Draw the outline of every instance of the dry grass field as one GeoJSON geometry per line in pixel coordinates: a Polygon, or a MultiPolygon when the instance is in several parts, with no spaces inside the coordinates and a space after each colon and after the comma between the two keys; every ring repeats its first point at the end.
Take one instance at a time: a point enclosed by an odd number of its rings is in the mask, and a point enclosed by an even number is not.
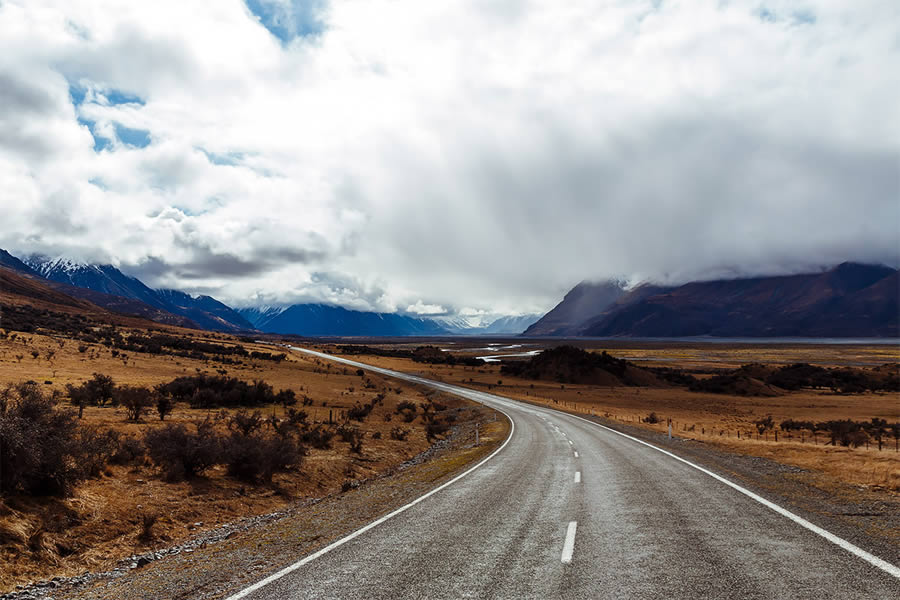
{"type": "MultiPolygon", "coordinates": [[[[321,497],[341,491],[358,481],[379,477],[429,448],[437,438],[428,438],[421,412],[408,422],[396,410],[400,402],[422,405],[434,401],[453,414],[457,426],[493,420],[488,411],[452,397],[443,397],[375,375],[364,374],[292,353],[283,361],[243,359],[241,364],[223,364],[213,357],[203,359],[120,351],[105,346],[56,336],[14,332],[0,342],[0,386],[32,380],[47,392],[60,394],[60,408],[74,411],[65,397],[66,384],[80,384],[96,372],[111,376],[117,385],[153,386],[185,375],[222,375],[246,381],[263,380],[278,389],[292,389],[300,401],[295,408],[306,412],[310,423],[334,430],[349,408],[370,402],[381,393],[384,398],[363,421],[350,422],[363,433],[362,452],[352,452],[348,443],[335,436],[329,449],[308,448],[299,468],[274,474],[271,483],[248,483],[227,475],[225,465],[216,465],[198,477],[168,482],[148,459],[129,466],[106,465],[99,477],[80,482],[70,497],[8,496],[0,501],[0,592],[37,579],[107,568],[124,556],[176,543],[202,530],[242,517],[271,512],[297,499],[321,497]],[[396,428],[405,432],[404,440],[391,435],[396,428]],[[145,518],[154,521],[148,532],[144,530],[145,518]]],[[[152,406],[138,422],[129,422],[124,408],[87,406],[81,423],[138,437],[172,423],[190,427],[207,417],[218,418],[216,428],[225,436],[227,417],[238,409],[204,410],[179,403],[163,423],[152,406]]],[[[178,333],[218,344],[232,345],[239,342],[232,337],[183,331],[178,333]]],[[[270,405],[259,408],[265,417],[285,418],[285,406],[270,405]]],[[[269,346],[243,342],[247,351],[280,352],[269,346]]],[[[465,451],[458,459],[468,460],[465,451]]]]}
{"type": "MultiPolygon", "coordinates": [[[[900,397],[895,393],[841,394],[823,390],[800,390],[773,397],[739,396],[693,392],[681,387],[658,388],[565,384],[512,377],[500,373],[500,363],[491,362],[479,367],[424,364],[403,358],[360,356],[355,358],[385,367],[413,373],[582,414],[592,414],[662,432],[666,431],[669,418],[673,421],[673,434],[715,445],[735,452],[764,457],[811,471],[825,487],[831,482],[861,486],[879,493],[900,494],[900,452],[895,451],[895,439],[886,437],[881,452],[873,442],[859,448],[825,445],[830,440],[820,434],[814,439],[808,434],[778,432],[778,442],[773,429],[760,437],[754,422],[771,414],[776,425],[785,419],[822,421],[848,419],[865,422],[874,417],[893,422],[900,421],[900,397]],[[654,424],[643,421],[654,412],[660,421],[654,424]]],[[[617,342],[602,346],[613,355],[640,363],[691,369],[699,375],[748,363],[783,364],[806,362],[827,366],[875,366],[900,362],[900,348],[896,345],[740,345],[617,342]]],[[[483,349],[457,353],[461,356],[488,355],[483,349]]]]}

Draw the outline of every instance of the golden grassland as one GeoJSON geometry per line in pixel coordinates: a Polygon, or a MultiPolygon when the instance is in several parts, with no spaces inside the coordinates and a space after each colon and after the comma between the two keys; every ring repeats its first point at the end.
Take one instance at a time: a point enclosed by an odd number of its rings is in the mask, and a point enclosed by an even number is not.
{"type": "MultiPolygon", "coordinates": [[[[866,487],[879,493],[900,494],[900,453],[895,451],[895,441],[885,437],[883,451],[874,442],[859,448],[832,447],[821,434],[815,439],[797,432],[787,435],[780,433],[776,443],[774,431],[760,437],[754,422],[770,414],[776,423],[788,419],[822,421],[843,419],[868,420],[874,417],[900,422],[900,397],[895,393],[840,394],[818,390],[804,390],[773,397],[749,397],[691,392],[684,388],[606,387],[558,383],[517,378],[500,373],[500,363],[489,363],[480,367],[451,366],[416,363],[409,359],[366,355],[351,358],[386,367],[576,413],[602,416],[612,420],[661,432],[666,432],[668,418],[673,420],[673,435],[705,442],[729,451],[768,458],[789,465],[800,467],[820,476],[821,484],[827,486],[829,481],[866,487]],[[653,425],[642,420],[654,411],[661,421],[653,425]]],[[[893,346],[822,345],[804,346],[731,347],[704,343],[686,347],[677,345],[639,344],[630,347],[619,341],[619,347],[608,349],[616,357],[652,359],[654,365],[713,370],[755,362],[778,364],[808,362],[828,366],[868,365],[875,366],[900,361],[900,348],[893,346]]],[[[322,350],[336,350],[323,345],[322,350]]]]}
{"type": "MultiPolygon", "coordinates": [[[[429,392],[373,374],[357,375],[356,371],[290,352],[283,362],[243,359],[243,365],[223,364],[216,361],[115,351],[100,344],[89,344],[56,336],[18,333],[0,341],[0,386],[32,379],[47,391],[63,393],[67,383],[80,383],[96,372],[111,376],[117,384],[152,386],[182,375],[223,374],[247,381],[261,379],[278,389],[290,389],[313,400],[311,407],[298,405],[315,424],[339,419],[340,412],[385,392],[385,398],[362,423],[352,422],[366,434],[362,454],[350,453],[348,444],[335,437],[330,450],[310,449],[298,470],[276,474],[271,484],[250,485],[227,476],[224,466],[217,466],[195,479],[174,483],[166,482],[149,462],[136,466],[108,466],[100,477],[82,482],[68,499],[15,496],[0,501],[0,591],[41,578],[107,568],[124,556],[176,543],[199,531],[242,517],[267,513],[300,498],[320,497],[340,491],[344,482],[379,477],[430,447],[421,416],[408,424],[393,413],[401,401],[424,403],[429,392]],[[140,539],[143,515],[157,517],[151,541],[140,539]],[[391,439],[390,430],[399,425],[410,432],[405,440],[391,439]]],[[[127,422],[124,408],[86,407],[83,423],[139,435],[169,423],[194,423],[217,411],[199,410],[179,403],[163,424],[152,406],[138,423],[127,422]]],[[[441,396],[440,402],[452,408],[461,407],[460,420],[491,421],[490,412],[459,399],[441,396]]],[[[248,351],[281,352],[270,346],[242,343],[248,351]]],[[[279,405],[261,408],[265,415],[283,416],[285,408],[279,405]]],[[[445,459],[465,462],[473,458],[468,450],[445,459]]],[[[212,335],[210,342],[229,344],[238,340],[212,335]]]]}

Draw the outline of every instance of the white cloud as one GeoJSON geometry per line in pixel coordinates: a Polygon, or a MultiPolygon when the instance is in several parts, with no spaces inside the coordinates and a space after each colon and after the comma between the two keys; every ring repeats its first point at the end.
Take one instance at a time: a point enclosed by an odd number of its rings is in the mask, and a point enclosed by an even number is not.
{"type": "Polygon", "coordinates": [[[731,2],[502,2],[333,1],[314,15],[323,28],[312,37],[297,36],[310,16],[284,0],[261,1],[291,31],[284,41],[270,34],[242,2],[186,0],[152,2],[5,0],[0,9],[0,177],[4,218],[0,247],[119,262],[158,284],[205,291],[234,302],[315,300],[388,310],[422,307],[528,312],[549,308],[569,286],[583,278],[616,276],[675,280],[721,273],[783,272],[846,260],[899,261],[900,59],[896,48],[900,10],[894,0],[731,2]],[[120,140],[116,126],[149,131],[150,144],[141,149],[120,140]],[[111,145],[96,153],[88,121],[111,145]],[[73,107],[69,85],[85,90],[85,101],[73,107]],[[116,103],[116,95],[141,101],[116,103]]]}
{"type": "Polygon", "coordinates": [[[406,312],[418,315],[428,316],[429,315],[442,315],[447,313],[447,309],[441,305],[433,304],[426,304],[419,300],[418,299],[416,303],[408,306],[406,312]]]}

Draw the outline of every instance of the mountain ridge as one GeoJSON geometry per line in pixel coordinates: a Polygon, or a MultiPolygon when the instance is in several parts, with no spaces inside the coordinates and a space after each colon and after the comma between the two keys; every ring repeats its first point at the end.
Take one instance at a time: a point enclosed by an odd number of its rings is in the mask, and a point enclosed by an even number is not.
{"type": "Polygon", "coordinates": [[[415,336],[446,335],[449,332],[430,319],[421,318],[391,313],[383,313],[359,311],[323,304],[306,303],[290,305],[282,309],[271,308],[264,310],[253,308],[238,309],[239,313],[257,328],[267,333],[307,336],[415,336]]]}
{"type": "Polygon", "coordinates": [[[158,322],[186,327],[219,331],[236,332],[252,330],[252,326],[235,311],[226,305],[208,296],[193,296],[177,290],[152,289],[137,278],[125,274],[112,264],[92,264],[61,258],[52,259],[42,255],[34,254],[18,262],[33,273],[49,281],[70,287],[65,292],[116,312],[147,318],[158,322]]]}
{"type": "MultiPolygon", "coordinates": [[[[900,313],[897,299],[900,294],[897,270],[883,265],[868,265],[848,262],[824,271],[815,273],[688,282],[684,285],[667,287],[648,284],[634,288],[600,310],[595,316],[568,327],[561,335],[603,337],[896,337],[900,332],[900,313]]],[[[557,308],[567,309],[565,297],[557,308]]]]}

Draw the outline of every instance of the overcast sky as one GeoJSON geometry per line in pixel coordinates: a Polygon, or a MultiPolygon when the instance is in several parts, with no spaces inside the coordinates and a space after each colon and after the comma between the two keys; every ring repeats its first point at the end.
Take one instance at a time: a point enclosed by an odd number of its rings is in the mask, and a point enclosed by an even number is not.
{"type": "Polygon", "coordinates": [[[238,305],[316,300],[376,310],[519,313],[547,310],[578,280],[612,277],[675,282],[691,278],[800,271],[849,260],[897,264],[900,256],[900,4],[897,0],[544,1],[312,0],[120,0],[0,0],[0,247],[21,255],[33,252],[116,264],[150,284],[211,294],[238,305]]]}

